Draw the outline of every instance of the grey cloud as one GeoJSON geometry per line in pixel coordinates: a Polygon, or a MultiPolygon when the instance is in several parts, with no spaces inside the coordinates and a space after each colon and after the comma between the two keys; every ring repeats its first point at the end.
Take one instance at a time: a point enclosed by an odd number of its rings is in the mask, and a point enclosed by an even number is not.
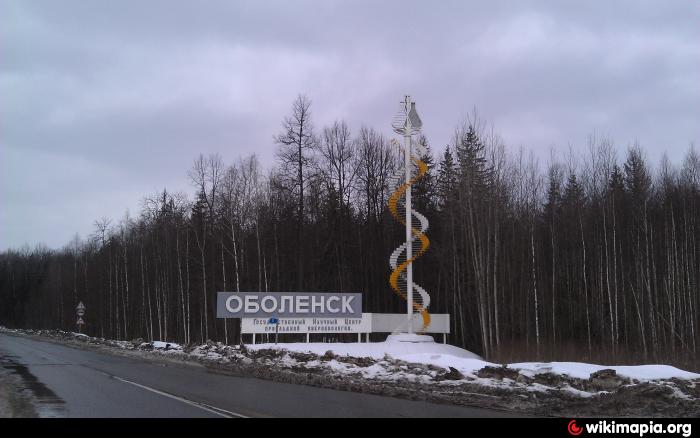
{"type": "Polygon", "coordinates": [[[188,190],[186,171],[198,153],[219,152],[229,162],[244,154],[257,153],[266,165],[274,164],[273,138],[296,93],[305,92],[313,101],[312,111],[317,128],[343,117],[356,129],[365,123],[389,132],[389,122],[403,93],[411,93],[417,102],[426,133],[437,150],[449,141],[454,127],[475,107],[513,149],[522,146],[547,155],[551,146],[582,148],[592,132],[611,137],[620,149],[637,138],[655,160],[666,150],[675,162],[681,159],[690,142],[699,140],[700,86],[696,78],[700,67],[700,6],[692,1],[636,1],[602,2],[536,1],[467,2],[298,0],[289,1],[179,1],[167,0],[104,2],[76,1],[0,0],[0,95],[4,98],[0,107],[0,249],[43,241],[55,247],[67,242],[76,231],[85,236],[98,216],[121,217],[126,209],[137,210],[141,197],[160,189],[188,190]]]}

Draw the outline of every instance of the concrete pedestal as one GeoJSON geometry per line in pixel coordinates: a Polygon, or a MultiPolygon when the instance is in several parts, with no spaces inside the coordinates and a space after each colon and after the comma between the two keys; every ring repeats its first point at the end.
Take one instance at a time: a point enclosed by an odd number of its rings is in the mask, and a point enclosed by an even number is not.
{"type": "Polygon", "coordinates": [[[386,342],[391,342],[414,343],[433,343],[435,342],[433,337],[428,335],[422,335],[405,333],[388,335],[386,342]]]}

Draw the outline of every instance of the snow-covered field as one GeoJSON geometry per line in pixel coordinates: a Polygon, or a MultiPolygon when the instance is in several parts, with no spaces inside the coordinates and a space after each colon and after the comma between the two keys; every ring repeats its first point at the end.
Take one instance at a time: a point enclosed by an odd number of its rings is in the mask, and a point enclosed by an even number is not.
{"type": "Polygon", "coordinates": [[[548,415],[656,415],[677,416],[700,415],[700,375],[666,365],[607,365],[572,362],[529,362],[506,364],[491,363],[466,350],[453,346],[430,342],[400,342],[395,339],[377,343],[311,343],[265,344],[234,346],[211,342],[199,345],[180,345],[172,342],[136,340],[130,341],[115,341],[55,330],[11,330],[0,327],[0,332],[53,338],[68,343],[76,343],[149,357],[161,357],[170,360],[195,361],[240,375],[388,395],[513,410],[548,415]]]}

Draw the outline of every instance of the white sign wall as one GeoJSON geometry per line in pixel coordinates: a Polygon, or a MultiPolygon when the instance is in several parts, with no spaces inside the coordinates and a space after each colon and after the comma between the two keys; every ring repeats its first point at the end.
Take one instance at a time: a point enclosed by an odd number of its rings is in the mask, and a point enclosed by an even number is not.
{"type": "MultiPolygon", "coordinates": [[[[324,317],[310,318],[277,318],[279,322],[279,327],[275,324],[270,324],[268,318],[241,318],[241,329],[243,334],[262,334],[266,333],[274,334],[278,329],[278,333],[325,333],[329,334],[342,333],[390,333],[405,332],[408,325],[406,314],[391,314],[363,313],[361,318],[328,318],[324,317]]],[[[449,314],[431,314],[431,325],[427,328],[426,333],[450,333],[449,314]]],[[[413,324],[413,329],[416,333],[422,329],[422,319],[420,315],[414,315],[413,324]]]]}
{"type": "Polygon", "coordinates": [[[365,315],[361,318],[327,318],[323,317],[315,318],[279,318],[279,327],[275,324],[270,324],[267,318],[241,318],[242,333],[247,334],[253,334],[274,333],[278,330],[279,333],[325,333],[329,334],[334,333],[367,333],[371,332],[371,318],[365,315]]]}

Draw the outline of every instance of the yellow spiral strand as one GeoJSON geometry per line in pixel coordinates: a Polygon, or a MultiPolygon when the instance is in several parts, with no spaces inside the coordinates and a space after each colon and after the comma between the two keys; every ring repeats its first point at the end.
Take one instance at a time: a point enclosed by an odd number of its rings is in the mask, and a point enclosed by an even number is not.
{"type": "MultiPolygon", "coordinates": [[[[389,280],[390,285],[393,291],[403,299],[407,301],[407,292],[402,290],[398,284],[399,277],[407,268],[412,263],[419,257],[426,252],[430,244],[428,237],[419,229],[412,226],[411,229],[412,235],[419,239],[421,244],[420,248],[416,254],[410,257],[406,253],[406,260],[398,265],[391,273],[389,280]]],[[[406,225],[405,219],[399,214],[398,207],[398,201],[410,188],[414,184],[419,180],[427,173],[428,167],[426,163],[412,155],[410,158],[418,167],[417,175],[405,183],[399,186],[390,197],[388,201],[388,208],[394,218],[403,225],[406,225]]],[[[423,326],[420,332],[424,333],[427,328],[430,324],[431,319],[430,314],[427,309],[420,304],[413,301],[413,308],[421,314],[423,322],[423,326]]]]}

